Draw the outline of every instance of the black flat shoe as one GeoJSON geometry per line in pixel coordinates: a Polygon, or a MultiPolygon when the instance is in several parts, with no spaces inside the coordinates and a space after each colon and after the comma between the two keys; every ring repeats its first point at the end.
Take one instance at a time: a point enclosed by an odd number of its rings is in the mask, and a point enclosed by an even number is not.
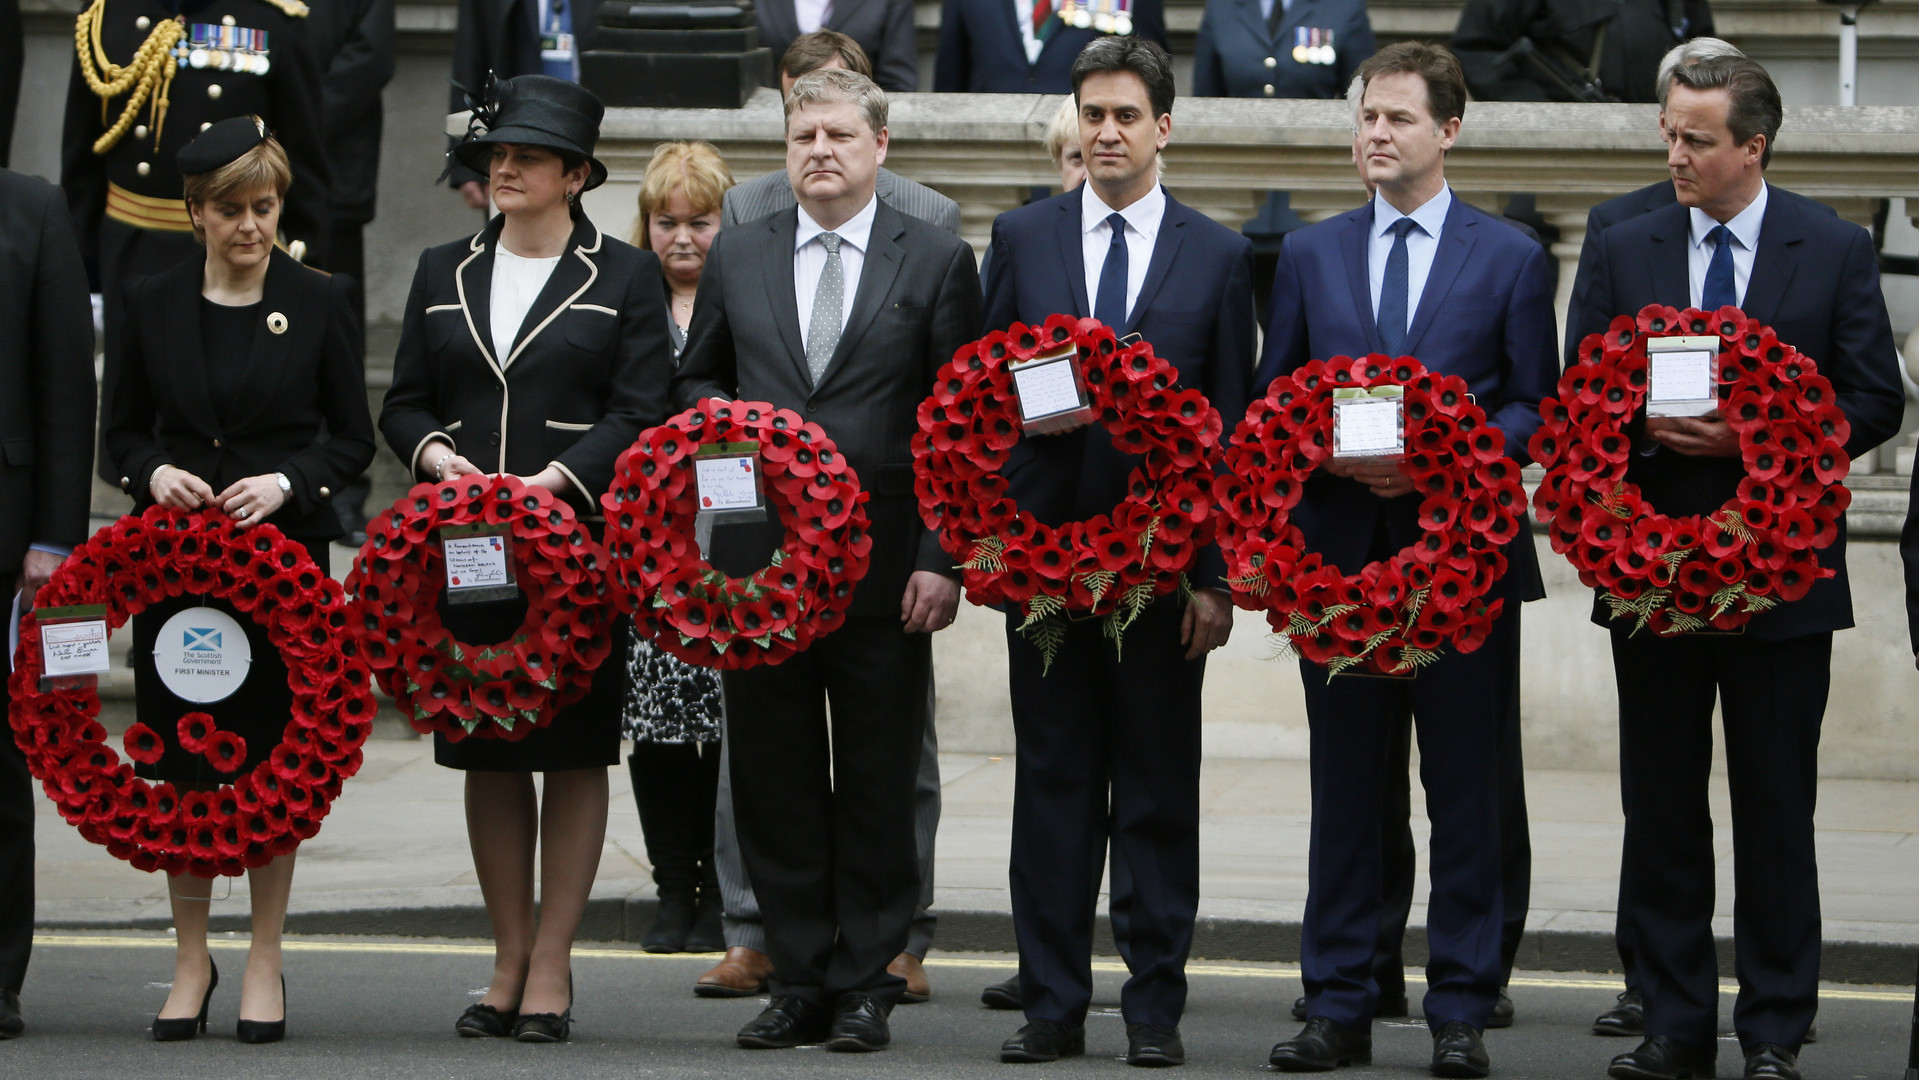
{"type": "MultiPolygon", "coordinates": [[[[1377,1018],[1407,1018],[1409,1014],[1409,1001],[1405,994],[1382,996],[1376,1003],[1373,1015],[1377,1018]]],[[[1304,994],[1294,1000],[1291,1012],[1293,1019],[1302,1023],[1307,1020],[1307,999],[1304,994]]]]}
{"type": "Polygon", "coordinates": [[[1062,1058],[1082,1056],[1085,1051],[1085,1030],[1083,1025],[1067,1025],[1053,1020],[1037,1019],[1030,1021],[1002,1044],[1000,1058],[1003,1063],[1035,1063],[1056,1061],[1062,1058]]]}
{"type": "Polygon", "coordinates": [[[823,1006],[793,995],[774,996],[767,1008],[738,1032],[736,1039],[738,1046],[749,1049],[789,1049],[800,1045],[820,1043],[827,1035],[831,1018],[823,1006]]]}
{"type": "Polygon", "coordinates": [[[1371,1064],[1372,1058],[1372,1043],[1370,1030],[1359,1031],[1343,1026],[1325,1017],[1311,1017],[1299,1035],[1275,1045],[1269,1057],[1269,1062],[1281,1071],[1292,1072],[1330,1071],[1342,1066],[1371,1064]]]}
{"type": "Polygon", "coordinates": [[[1445,1023],[1434,1035],[1434,1049],[1430,1070],[1433,1076],[1457,1080],[1475,1080],[1489,1076],[1490,1062],[1480,1031],[1465,1022],[1456,1020],[1445,1023]]]}
{"type": "Polygon", "coordinates": [[[1593,1034],[1603,1036],[1644,1037],[1644,1018],[1643,999],[1638,991],[1629,989],[1618,994],[1614,1005],[1597,1016],[1593,1022],[1592,1029],[1593,1034]]]}
{"type": "Polygon", "coordinates": [[[484,1004],[476,1003],[468,1007],[455,1022],[456,1032],[463,1037],[510,1037],[518,1020],[517,1010],[500,1010],[484,1004]]]}
{"type": "Polygon", "coordinates": [[[525,1043],[557,1043],[567,1041],[570,1037],[571,1016],[570,1007],[561,1014],[541,1013],[521,1013],[513,1027],[512,1034],[514,1040],[525,1043]]]}
{"type": "Polygon", "coordinates": [[[1514,1005],[1506,987],[1501,987],[1494,1006],[1485,1025],[1487,1029],[1501,1029],[1510,1027],[1514,1024],[1515,1012],[1514,1005]]]}
{"type": "Polygon", "coordinates": [[[217,965],[209,958],[211,977],[197,1016],[184,1018],[156,1018],[152,1025],[152,1040],[164,1042],[192,1040],[207,1029],[210,999],[219,982],[217,965]]]}
{"type": "Polygon", "coordinates": [[[26,1031],[21,1009],[20,1000],[16,992],[8,990],[0,990],[0,1039],[11,1039],[20,1037],[26,1031]]]}
{"type": "Polygon", "coordinates": [[[1128,1045],[1127,1064],[1138,1067],[1165,1067],[1185,1064],[1185,1052],[1178,1028],[1174,1027],[1136,1023],[1127,1023],[1128,1045]]]}
{"type": "Polygon", "coordinates": [[[1023,996],[1019,977],[1016,973],[1014,976],[1002,982],[989,985],[981,991],[980,1000],[987,1008],[997,1010],[1019,1010],[1023,1008],[1023,996]]]}
{"type": "Polygon", "coordinates": [[[890,1044],[887,1007],[877,999],[865,993],[848,993],[837,1001],[824,1049],[839,1052],[868,1052],[882,1050],[890,1044]]]}
{"type": "Polygon", "coordinates": [[[1759,1045],[1746,1057],[1743,1076],[1748,1080],[1801,1080],[1802,1076],[1795,1055],[1790,1051],[1775,1044],[1765,1043],[1759,1045]]]}
{"type": "Polygon", "coordinates": [[[286,1008],[285,980],[282,974],[281,981],[283,1004],[283,1018],[277,1021],[259,1021],[240,1018],[236,1026],[236,1037],[239,1042],[249,1044],[261,1044],[277,1042],[284,1039],[286,1028],[285,1016],[286,1008]]]}
{"type": "Polygon", "coordinates": [[[1717,1046],[1695,1047],[1664,1036],[1649,1036],[1634,1051],[1614,1057],[1607,1074],[1615,1080],[1691,1080],[1714,1077],[1716,1065],[1717,1046]]]}

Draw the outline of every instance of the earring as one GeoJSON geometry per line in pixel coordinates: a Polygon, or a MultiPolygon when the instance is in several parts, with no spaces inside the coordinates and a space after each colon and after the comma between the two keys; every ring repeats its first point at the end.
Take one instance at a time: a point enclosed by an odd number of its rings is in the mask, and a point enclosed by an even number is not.
{"type": "Polygon", "coordinates": [[[576,204],[577,194],[575,191],[569,190],[566,197],[567,202],[570,207],[576,204]]]}

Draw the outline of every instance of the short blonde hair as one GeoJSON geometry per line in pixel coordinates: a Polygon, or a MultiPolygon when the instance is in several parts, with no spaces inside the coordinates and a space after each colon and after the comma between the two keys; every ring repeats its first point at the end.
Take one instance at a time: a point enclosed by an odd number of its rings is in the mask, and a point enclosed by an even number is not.
{"type": "Polygon", "coordinates": [[[683,190],[696,215],[721,212],[725,193],[736,184],[731,171],[718,149],[706,141],[668,141],[657,146],[643,176],[638,195],[638,217],[633,228],[632,244],[650,251],[648,221],[652,215],[663,210],[675,190],[683,190]]]}
{"type": "Polygon", "coordinates": [[[857,72],[838,68],[825,68],[810,72],[797,79],[784,101],[784,116],[787,121],[800,108],[811,104],[846,101],[854,103],[875,135],[886,128],[888,121],[888,102],[885,92],[870,78],[857,72]]]}
{"type": "Polygon", "coordinates": [[[1056,169],[1063,164],[1063,155],[1067,144],[1079,142],[1078,111],[1075,98],[1068,96],[1048,123],[1042,137],[1043,144],[1056,169]]]}
{"type": "MultiPolygon", "coordinates": [[[[183,197],[187,205],[203,207],[209,202],[252,193],[270,187],[278,196],[283,198],[294,179],[285,150],[273,137],[269,137],[230,163],[211,172],[183,175],[183,197]]],[[[198,242],[205,243],[204,228],[196,220],[191,227],[198,242]]]]}

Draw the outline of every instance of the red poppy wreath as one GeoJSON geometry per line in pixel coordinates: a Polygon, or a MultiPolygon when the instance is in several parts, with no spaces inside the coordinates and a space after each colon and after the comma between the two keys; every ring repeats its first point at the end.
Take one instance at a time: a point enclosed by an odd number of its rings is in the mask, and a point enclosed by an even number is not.
{"type": "Polygon", "coordinates": [[[841,625],[855,587],[867,572],[872,541],[857,474],[824,431],[795,412],[766,403],[709,399],[647,431],[618,459],[613,487],[600,499],[608,517],[606,537],[618,604],[633,615],[636,631],[687,663],[710,668],[739,669],[782,662],[841,625]],[[694,535],[700,506],[695,461],[701,447],[733,447],[755,443],[765,501],[785,525],[784,539],[769,565],[744,578],[729,577],[704,559],[694,535]]]}
{"type": "Polygon", "coordinates": [[[917,493],[923,520],[960,565],[968,598],[977,605],[1014,604],[1025,617],[1021,629],[1039,649],[1048,668],[1062,641],[1067,617],[1105,617],[1107,635],[1119,645],[1128,626],[1156,597],[1191,588],[1185,574],[1201,548],[1212,540],[1215,524],[1213,486],[1223,421],[1199,390],[1178,388],[1178,371],[1142,340],[1121,346],[1111,329],[1096,320],[1055,314],[1037,328],[1018,323],[962,347],[937,375],[934,394],[918,407],[919,433],[913,439],[917,493]],[[1120,451],[1144,458],[1129,475],[1126,496],[1110,513],[1056,527],[1042,524],[1007,495],[1008,481],[1000,473],[1023,430],[1009,365],[1057,350],[1075,344],[1087,399],[1120,451]]]}
{"type": "Polygon", "coordinates": [[[1288,648],[1335,675],[1354,670],[1403,677],[1438,659],[1447,646],[1464,654],[1481,646],[1504,601],[1484,598],[1507,567],[1503,547],[1518,535],[1525,499],[1517,465],[1504,454],[1504,433],[1490,424],[1461,378],[1428,371],[1415,359],[1372,356],[1312,362],[1273,381],[1264,397],[1251,405],[1225,452],[1226,470],[1219,483],[1223,520],[1219,533],[1234,601],[1243,608],[1266,611],[1269,624],[1288,648]],[[1302,531],[1290,520],[1310,475],[1332,457],[1335,390],[1403,386],[1404,467],[1420,497],[1420,538],[1409,547],[1350,576],[1306,549],[1302,531]]]}
{"type": "Polygon", "coordinates": [[[437,483],[421,483],[367,525],[368,538],[346,579],[350,624],[381,687],[394,697],[417,731],[443,734],[455,742],[470,736],[517,741],[550,722],[558,709],[586,695],[594,671],[611,651],[613,610],[599,566],[602,553],[565,502],[510,475],[468,475],[437,483]],[[478,645],[458,640],[444,627],[437,605],[447,582],[440,530],[476,525],[510,530],[513,573],[528,606],[522,626],[506,641],[478,645]]]}
{"type": "Polygon", "coordinates": [[[1804,596],[1814,582],[1835,572],[1819,564],[1815,552],[1833,542],[1851,494],[1842,484],[1851,464],[1843,448],[1851,431],[1831,385],[1811,360],[1733,306],[1712,313],[1653,305],[1632,316],[1616,316],[1606,332],[1585,337],[1578,361],[1560,379],[1558,396],[1541,402],[1543,424],[1532,440],[1532,454],[1548,471],[1533,500],[1539,519],[1548,524],[1552,547],[1572,560],[1584,585],[1601,589],[1613,616],[1661,635],[1740,628],[1758,613],[1804,596]],[[1738,436],[1745,473],[1732,498],[1712,514],[1673,517],[1657,512],[1626,477],[1634,446],[1627,430],[1648,396],[1648,340],[1673,335],[1717,337],[1717,410],[1738,436]]]}
{"type": "MultiPolygon", "coordinates": [[[[31,772],[82,836],[141,869],[210,876],[243,874],[315,835],[346,780],[357,772],[376,709],[369,674],[346,635],[342,588],[318,569],[305,549],[269,524],[238,532],[224,513],[153,508],[102,529],[70,555],[36,597],[41,608],[104,604],[110,630],[156,602],[189,594],[222,598],[264,626],[288,667],[294,707],[281,742],[253,769],[212,790],[185,790],[138,778],[106,739],[97,690],[90,686],[40,690],[43,661],[37,623],[29,613],[21,629],[19,662],[12,674],[10,724],[31,772]]],[[[206,713],[189,712],[178,719],[179,743],[187,752],[202,755],[215,773],[230,774],[248,755],[241,735],[216,729],[206,713]]],[[[151,727],[137,722],[123,735],[122,748],[133,761],[155,763],[166,749],[151,727]]]]}

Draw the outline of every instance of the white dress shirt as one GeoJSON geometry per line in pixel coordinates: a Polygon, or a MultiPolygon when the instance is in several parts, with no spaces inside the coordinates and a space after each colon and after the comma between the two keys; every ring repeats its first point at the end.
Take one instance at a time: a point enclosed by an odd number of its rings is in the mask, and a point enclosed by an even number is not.
{"type": "Polygon", "coordinates": [[[1271,20],[1274,5],[1278,4],[1282,13],[1290,10],[1289,0],[1260,0],[1260,7],[1262,19],[1271,20]]]}
{"type": "MultiPolygon", "coordinates": [[[[1166,198],[1163,188],[1156,184],[1150,192],[1120,212],[1126,224],[1125,235],[1128,265],[1126,289],[1126,309],[1129,319],[1145,279],[1166,207],[1166,198]]],[[[1111,239],[1111,228],[1107,220],[1114,210],[1102,201],[1092,184],[1086,183],[1080,187],[1084,194],[1082,201],[1082,246],[1089,317],[1098,304],[1099,283],[1111,239]]]]}
{"type": "MultiPolygon", "coordinates": [[[[1736,302],[1743,306],[1753,267],[1763,219],[1768,200],[1768,189],[1763,180],[1759,193],[1747,207],[1725,224],[1732,235],[1732,258],[1736,302]]],[[[1706,239],[1708,233],[1719,223],[1698,208],[1691,208],[1688,259],[1690,305],[1696,309],[1702,304],[1704,283],[1716,245],[1706,239]]]]}
{"type": "Polygon", "coordinates": [[[798,27],[802,34],[815,32],[822,28],[830,14],[832,0],[794,0],[794,8],[798,27]]]}
{"type": "Polygon", "coordinates": [[[849,220],[836,229],[826,230],[812,219],[802,206],[797,208],[798,218],[794,256],[794,275],[798,318],[802,347],[806,347],[815,295],[828,258],[826,248],[817,239],[822,232],[833,231],[842,238],[839,250],[844,283],[841,318],[842,329],[855,301],[876,212],[877,198],[869,198],[867,204],[849,220]]]}
{"type": "Polygon", "coordinates": [[[562,257],[525,258],[512,253],[501,244],[496,244],[489,298],[490,329],[496,362],[504,369],[510,363],[516,337],[527,315],[562,257]]]}
{"type": "MultiPolygon", "coordinates": [[[[1034,34],[1033,17],[1035,0],[1014,0],[1016,20],[1019,24],[1023,46],[1029,65],[1036,63],[1045,42],[1034,34]]],[[[1046,0],[1050,4],[1057,6],[1057,0],[1046,0]]]]}
{"type": "Polygon", "coordinates": [[[1441,191],[1409,215],[1403,214],[1380,194],[1375,192],[1373,203],[1373,221],[1368,250],[1368,268],[1372,313],[1376,322],[1380,306],[1387,261],[1394,243],[1392,225],[1403,217],[1411,217],[1417,226],[1407,233],[1408,277],[1407,318],[1409,327],[1418,309],[1437,249],[1440,236],[1453,199],[1449,185],[1442,184],[1441,191]]]}

